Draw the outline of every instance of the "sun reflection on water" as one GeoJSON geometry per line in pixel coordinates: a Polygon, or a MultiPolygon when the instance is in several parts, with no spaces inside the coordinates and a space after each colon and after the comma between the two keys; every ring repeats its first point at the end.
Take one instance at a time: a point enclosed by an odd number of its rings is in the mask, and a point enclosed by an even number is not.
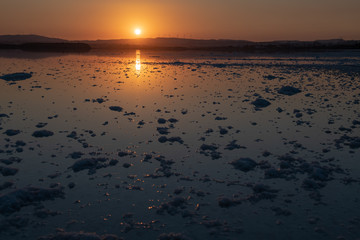
{"type": "Polygon", "coordinates": [[[140,50],[136,50],[136,57],[135,68],[138,74],[140,72],[141,68],[140,54],[140,50]]]}

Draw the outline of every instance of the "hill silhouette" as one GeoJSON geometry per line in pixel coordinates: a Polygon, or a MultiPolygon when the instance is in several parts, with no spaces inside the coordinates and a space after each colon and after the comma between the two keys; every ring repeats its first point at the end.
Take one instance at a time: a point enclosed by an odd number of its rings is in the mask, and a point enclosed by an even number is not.
{"type": "Polygon", "coordinates": [[[68,40],[57,38],[51,38],[43,36],[37,35],[0,35],[0,43],[3,44],[14,44],[33,43],[60,43],[69,42],[68,40]]]}
{"type": "Polygon", "coordinates": [[[147,38],[125,39],[95,40],[88,40],[72,41],[56,38],[52,38],[36,35],[2,35],[0,38],[0,49],[20,49],[28,51],[89,51],[90,49],[105,50],[128,49],[139,49],[182,50],[209,50],[232,51],[296,51],[323,50],[360,49],[360,40],[349,40],[337,39],[310,41],[281,41],[259,42],[255,42],[243,40],[219,39],[195,39],[173,38],[147,38]]]}

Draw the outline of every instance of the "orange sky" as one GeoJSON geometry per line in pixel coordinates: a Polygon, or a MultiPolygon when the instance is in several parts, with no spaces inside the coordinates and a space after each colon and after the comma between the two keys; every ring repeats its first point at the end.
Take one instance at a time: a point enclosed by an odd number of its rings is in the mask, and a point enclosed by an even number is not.
{"type": "Polygon", "coordinates": [[[142,29],[142,37],[172,37],[228,39],[238,39],[258,41],[277,40],[310,40],[335,38],[354,39],[360,39],[360,0],[176,0],[36,0],[0,0],[0,35],[7,34],[36,34],[73,40],[96,39],[135,38],[134,30],[137,26],[142,29]]]}

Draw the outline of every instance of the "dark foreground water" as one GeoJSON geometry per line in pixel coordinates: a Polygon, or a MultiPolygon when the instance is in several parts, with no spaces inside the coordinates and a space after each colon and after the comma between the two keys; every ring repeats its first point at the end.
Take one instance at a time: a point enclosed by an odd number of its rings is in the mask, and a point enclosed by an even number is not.
{"type": "Polygon", "coordinates": [[[221,239],[360,239],[360,52],[328,52],[293,54],[268,54],[248,55],[231,53],[130,51],[114,53],[93,52],[85,55],[64,55],[10,51],[0,53],[0,160],[0,239],[221,239]]]}

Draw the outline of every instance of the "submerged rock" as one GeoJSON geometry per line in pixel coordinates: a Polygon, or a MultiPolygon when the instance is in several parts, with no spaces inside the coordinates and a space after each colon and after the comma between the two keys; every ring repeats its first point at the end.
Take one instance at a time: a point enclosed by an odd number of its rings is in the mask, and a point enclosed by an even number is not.
{"type": "Polygon", "coordinates": [[[77,161],[70,167],[74,172],[78,172],[84,170],[88,170],[88,174],[90,175],[95,173],[97,169],[109,167],[107,166],[113,166],[117,164],[119,162],[117,161],[110,160],[107,158],[85,158],[87,159],[82,159],[77,161]]]}
{"type": "Polygon", "coordinates": [[[340,139],[336,139],[335,142],[335,146],[338,148],[340,148],[340,145],[341,143],[348,146],[352,149],[356,149],[360,148],[360,137],[354,136],[356,137],[352,137],[345,135],[343,135],[340,139]]]}
{"type": "Polygon", "coordinates": [[[328,169],[321,167],[316,166],[312,168],[312,171],[310,175],[311,178],[317,180],[324,181],[328,180],[330,171],[328,169]]]}
{"type": "Polygon", "coordinates": [[[14,232],[19,229],[26,227],[29,223],[29,218],[20,216],[10,216],[12,217],[5,218],[1,220],[0,221],[0,233],[4,232],[5,234],[8,230],[8,232],[14,232]]]}
{"type": "Polygon", "coordinates": [[[156,121],[160,124],[165,124],[167,120],[163,118],[160,118],[156,121]]]}
{"type": "Polygon", "coordinates": [[[34,212],[34,216],[38,217],[39,218],[44,219],[50,216],[54,216],[62,214],[60,213],[62,212],[52,211],[48,209],[42,208],[44,209],[38,209],[34,212]]]}
{"type": "Polygon", "coordinates": [[[0,185],[0,191],[11,187],[11,185],[12,187],[14,183],[10,181],[7,181],[1,184],[0,185]]]}
{"type": "Polygon", "coordinates": [[[204,151],[208,151],[206,150],[213,151],[214,151],[218,149],[219,148],[215,145],[202,144],[200,147],[201,150],[204,151]]]}
{"type": "Polygon", "coordinates": [[[259,108],[263,108],[268,106],[272,104],[268,101],[264,99],[260,98],[257,99],[251,103],[256,107],[259,108]]]}
{"type": "Polygon", "coordinates": [[[19,130],[9,129],[5,131],[4,134],[6,134],[8,136],[13,136],[17,135],[22,131],[19,130]]]}
{"type": "Polygon", "coordinates": [[[7,165],[10,165],[14,163],[19,163],[23,160],[21,158],[15,157],[9,157],[11,158],[4,159],[0,159],[0,162],[7,165]]]}
{"type": "Polygon", "coordinates": [[[250,201],[252,203],[256,203],[262,200],[270,200],[276,198],[278,190],[272,189],[268,186],[263,184],[257,184],[253,186],[252,185],[253,194],[247,196],[246,200],[250,201]]]}
{"type": "Polygon", "coordinates": [[[220,128],[222,127],[218,128],[221,130],[219,131],[221,135],[224,135],[228,133],[228,130],[224,128],[220,128]]]}
{"type": "Polygon", "coordinates": [[[325,186],[326,185],[322,182],[317,182],[311,179],[307,178],[305,179],[304,179],[302,183],[302,187],[307,190],[314,190],[319,189],[325,186]]]}
{"type": "Polygon", "coordinates": [[[74,182],[70,182],[68,185],[68,188],[71,189],[75,187],[75,183],[74,182]]]}
{"type": "Polygon", "coordinates": [[[354,125],[360,125],[360,121],[356,120],[353,120],[352,123],[354,125]]]}
{"type": "Polygon", "coordinates": [[[221,153],[215,150],[219,149],[217,148],[219,147],[213,144],[212,145],[202,144],[200,147],[200,154],[204,154],[206,156],[211,156],[211,157],[213,160],[221,158],[221,153]]]}
{"type": "Polygon", "coordinates": [[[25,80],[32,77],[32,74],[28,73],[11,73],[13,74],[8,74],[1,76],[0,75],[0,79],[2,79],[6,81],[18,81],[25,80]]]}
{"type": "Polygon", "coordinates": [[[228,118],[226,117],[220,117],[218,116],[214,119],[218,121],[225,120],[228,118]]]}
{"type": "Polygon", "coordinates": [[[288,209],[283,209],[279,207],[272,207],[271,210],[273,210],[275,214],[275,215],[280,216],[290,216],[292,214],[291,211],[287,210],[288,209]]]}
{"type": "Polygon", "coordinates": [[[174,118],[171,118],[167,120],[171,123],[175,123],[179,121],[180,120],[178,120],[174,118]]]}
{"type": "Polygon", "coordinates": [[[175,197],[175,198],[168,202],[164,202],[158,207],[157,212],[158,214],[162,214],[165,212],[166,212],[171,215],[174,215],[180,212],[178,211],[185,208],[187,202],[185,198],[181,197],[175,197]]]}
{"type": "Polygon", "coordinates": [[[123,109],[122,107],[116,106],[110,106],[109,109],[113,111],[121,112],[123,109]]]}
{"type": "Polygon", "coordinates": [[[104,162],[108,159],[104,158],[85,158],[87,159],[82,159],[77,161],[70,167],[74,172],[78,172],[87,169],[89,169],[89,173],[91,169],[95,169],[94,170],[101,166],[100,164],[104,162]]]}
{"type": "Polygon", "coordinates": [[[158,130],[159,134],[165,135],[169,134],[169,130],[168,132],[169,129],[166,127],[157,127],[157,132],[158,130]]]}
{"type": "Polygon", "coordinates": [[[73,159],[76,159],[81,158],[82,154],[83,155],[85,154],[81,152],[76,151],[78,152],[75,152],[71,153],[67,156],[70,157],[73,159]]]}
{"type": "Polygon", "coordinates": [[[222,198],[218,198],[218,205],[223,208],[228,208],[235,205],[240,203],[240,202],[233,199],[232,199],[225,197],[220,197],[222,198]]]}
{"type": "Polygon", "coordinates": [[[181,138],[182,137],[172,137],[168,138],[164,136],[160,136],[162,137],[158,138],[158,141],[161,143],[170,142],[172,143],[177,142],[181,144],[185,143],[184,142],[181,138]]]}
{"type": "Polygon", "coordinates": [[[280,94],[291,96],[301,92],[301,90],[297,88],[290,86],[282,86],[278,91],[279,95],[280,94]]]}
{"type": "Polygon", "coordinates": [[[48,123],[47,123],[40,122],[34,127],[41,128],[45,127],[48,123]]]}
{"type": "Polygon", "coordinates": [[[48,137],[53,136],[54,134],[53,132],[46,130],[38,130],[40,131],[35,131],[32,135],[32,136],[37,138],[48,137]]]}
{"type": "Polygon", "coordinates": [[[16,190],[6,194],[0,195],[0,214],[9,215],[19,210],[23,207],[35,204],[35,203],[48,200],[52,200],[56,198],[63,198],[64,196],[63,188],[55,188],[49,189],[45,188],[27,187],[25,188],[16,190]]]}
{"type": "Polygon", "coordinates": [[[15,168],[5,167],[0,166],[0,173],[4,176],[12,176],[16,174],[19,170],[15,168]]]}
{"type": "Polygon", "coordinates": [[[161,143],[165,143],[167,141],[167,137],[163,136],[162,135],[159,139],[158,137],[158,141],[161,143]]]}
{"type": "Polygon", "coordinates": [[[92,102],[95,103],[96,102],[100,104],[106,101],[107,100],[105,100],[102,98],[98,98],[96,99],[92,99],[92,102]]]}
{"type": "Polygon", "coordinates": [[[188,238],[181,233],[163,233],[158,236],[157,240],[187,240],[188,238]]]}
{"type": "Polygon", "coordinates": [[[272,168],[268,168],[270,169],[265,170],[264,175],[266,179],[277,178],[285,178],[286,176],[285,171],[278,169],[272,168]]]}
{"type": "Polygon", "coordinates": [[[54,234],[40,237],[39,240],[121,240],[124,239],[117,236],[112,234],[101,235],[101,236],[95,233],[75,232],[61,232],[54,234]]]}
{"type": "Polygon", "coordinates": [[[276,76],[272,75],[267,75],[262,77],[265,79],[272,80],[273,80],[277,78],[276,76]]]}
{"type": "Polygon", "coordinates": [[[229,163],[234,166],[234,168],[245,172],[249,171],[253,169],[257,166],[257,163],[253,160],[249,158],[242,158],[235,160],[229,163]]]}
{"type": "Polygon", "coordinates": [[[118,154],[119,157],[131,156],[134,155],[134,152],[129,150],[124,150],[126,151],[119,151],[118,154]]]}
{"type": "Polygon", "coordinates": [[[236,140],[231,141],[229,144],[228,143],[224,149],[229,150],[239,149],[241,148],[246,149],[246,147],[238,145],[236,142],[238,141],[236,140]]]}

